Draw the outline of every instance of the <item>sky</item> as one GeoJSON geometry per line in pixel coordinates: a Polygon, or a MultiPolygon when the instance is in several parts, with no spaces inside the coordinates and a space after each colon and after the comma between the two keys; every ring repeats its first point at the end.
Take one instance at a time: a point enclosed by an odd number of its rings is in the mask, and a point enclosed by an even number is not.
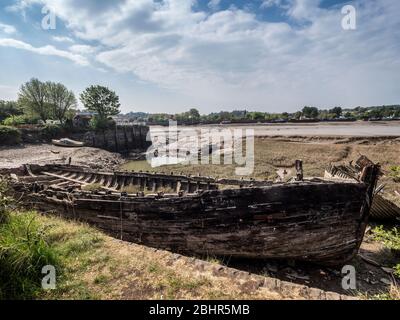
{"type": "Polygon", "coordinates": [[[122,112],[156,112],[179,113],[194,107],[205,113],[227,110],[255,110],[267,112],[295,112],[305,105],[327,108],[338,106],[347,107],[400,104],[400,0],[358,0],[353,1],[325,0],[127,0],[0,0],[0,100],[16,100],[21,85],[33,77],[46,81],[62,82],[78,96],[88,85],[97,84],[107,86],[120,96],[122,112]],[[348,11],[341,13],[344,5],[351,5],[355,10],[355,29],[343,28],[343,21],[348,21],[348,11]]]}

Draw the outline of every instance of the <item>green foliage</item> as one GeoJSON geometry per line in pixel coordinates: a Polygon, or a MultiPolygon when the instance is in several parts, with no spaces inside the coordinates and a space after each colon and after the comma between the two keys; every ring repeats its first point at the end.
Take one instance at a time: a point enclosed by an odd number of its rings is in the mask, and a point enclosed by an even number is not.
{"type": "Polygon", "coordinates": [[[316,119],[318,117],[319,111],[316,107],[312,107],[306,106],[302,109],[302,115],[307,118],[312,119],[316,119]]]}
{"type": "Polygon", "coordinates": [[[36,115],[44,122],[50,119],[54,120],[58,120],[62,123],[64,123],[77,103],[76,99],[73,92],[68,90],[63,84],[51,82],[42,82],[37,79],[32,79],[20,87],[18,104],[22,106],[26,114],[36,115]]]}
{"type": "Polygon", "coordinates": [[[46,122],[46,120],[50,118],[51,111],[51,107],[47,101],[47,91],[46,84],[34,78],[21,86],[19,94],[19,104],[31,112],[38,115],[42,121],[46,122]]]}
{"type": "Polygon", "coordinates": [[[37,293],[41,290],[42,268],[47,265],[58,266],[58,260],[56,252],[49,246],[46,240],[45,231],[37,220],[34,213],[17,214],[11,214],[7,222],[0,225],[0,299],[25,299],[34,298],[37,293]]]}
{"type": "Polygon", "coordinates": [[[17,102],[13,101],[4,101],[0,100],[0,123],[6,119],[10,117],[18,116],[23,114],[23,110],[22,109],[18,104],[17,102]]]}
{"type": "Polygon", "coordinates": [[[341,107],[336,107],[334,108],[330,110],[329,109],[329,113],[334,115],[334,117],[338,118],[342,115],[343,111],[341,107]]]}
{"type": "Polygon", "coordinates": [[[385,230],[383,226],[378,226],[373,229],[374,238],[378,241],[380,241],[384,243],[384,245],[390,249],[397,250],[395,251],[400,250],[400,231],[395,227],[391,230],[385,230]]]}
{"type": "Polygon", "coordinates": [[[17,126],[26,124],[26,119],[24,115],[19,115],[21,116],[11,116],[7,118],[3,121],[3,125],[8,126],[17,126]]]}
{"type": "Polygon", "coordinates": [[[83,104],[86,109],[97,114],[98,118],[104,120],[111,116],[118,115],[120,112],[119,108],[120,108],[119,98],[114,91],[112,91],[106,87],[100,86],[91,86],[84,91],[81,95],[80,98],[83,104]]]}
{"type": "Polygon", "coordinates": [[[21,134],[19,130],[13,127],[5,126],[0,125],[0,145],[12,145],[19,144],[21,141],[21,134]]]}
{"type": "Polygon", "coordinates": [[[6,180],[5,180],[0,177],[0,225],[7,222],[9,218],[9,213],[7,210],[9,204],[12,203],[12,199],[8,197],[6,193],[7,193],[8,187],[6,180]]]}
{"type": "Polygon", "coordinates": [[[103,131],[109,129],[115,128],[116,124],[114,120],[107,118],[103,118],[97,115],[96,115],[90,120],[89,127],[96,131],[103,131]]]}
{"type": "Polygon", "coordinates": [[[390,169],[390,176],[394,178],[396,181],[400,181],[400,166],[392,166],[390,169]]]}
{"type": "Polygon", "coordinates": [[[46,82],[45,87],[46,85],[46,98],[47,102],[51,107],[51,114],[53,118],[59,120],[62,125],[67,118],[69,111],[77,105],[77,101],[73,92],[68,90],[63,84],[59,83],[50,82],[46,82]]]}
{"type": "Polygon", "coordinates": [[[29,114],[22,114],[24,115],[12,116],[11,116],[7,118],[3,121],[3,124],[6,126],[17,126],[31,124],[38,124],[38,123],[40,119],[38,117],[27,115],[29,114]]]}
{"type": "Polygon", "coordinates": [[[56,138],[62,135],[63,131],[64,131],[62,126],[54,124],[48,124],[42,129],[41,133],[42,137],[47,140],[56,138]]]}
{"type": "Polygon", "coordinates": [[[327,121],[337,120],[343,118],[350,121],[361,120],[367,120],[373,118],[387,120],[400,118],[400,105],[394,105],[392,106],[371,107],[365,108],[359,107],[352,109],[344,109],[341,107],[335,107],[328,110],[322,110],[315,107],[306,106],[300,111],[292,113],[285,112],[280,113],[251,112],[244,110],[237,110],[230,112],[223,111],[219,112],[214,112],[207,115],[200,115],[196,109],[192,109],[186,112],[173,115],[165,113],[155,114],[141,114],[140,117],[146,119],[151,123],[163,125],[168,125],[169,119],[175,119],[181,124],[214,123],[220,123],[226,121],[234,123],[247,122],[284,122],[292,120],[300,120],[302,116],[306,118],[314,120],[327,121]]]}

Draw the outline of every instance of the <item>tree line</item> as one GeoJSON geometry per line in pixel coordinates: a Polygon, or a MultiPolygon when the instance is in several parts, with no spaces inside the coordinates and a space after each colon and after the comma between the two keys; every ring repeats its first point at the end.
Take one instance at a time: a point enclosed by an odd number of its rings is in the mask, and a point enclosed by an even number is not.
{"type": "MultiPolygon", "coordinates": [[[[18,101],[0,101],[0,124],[8,125],[37,124],[41,122],[45,124],[49,120],[57,121],[62,127],[71,122],[77,111],[78,101],[74,93],[61,83],[51,82],[52,81],[43,82],[34,78],[21,86],[18,95],[18,101]]],[[[109,125],[109,117],[116,115],[120,113],[120,106],[118,94],[104,86],[94,85],[85,89],[80,95],[80,100],[86,110],[93,113],[91,125],[96,129],[105,128],[109,125]]]]}
{"type": "MultiPolygon", "coordinates": [[[[347,109],[337,106],[327,109],[321,109],[311,106],[305,106],[299,111],[292,113],[285,112],[281,113],[272,113],[242,110],[237,110],[230,112],[223,111],[202,115],[197,108],[192,108],[186,112],[174,114],[162,113],[155,114],[137,113],[130,113],[125,117],[147,121],[150,124],[168,124],[169,119],[175,120],[182,124],[191,124],[231,122],[272,122],[307,121],[363,120],[400,119],[400,105],[392,105],[390,106],[358,107],[351,109],[347,109]]],[[[57,121],[61,126],[70,125],[77,111],[78,101],[73,92],[63,84],[49,81],[44,82],[34,78],[21,86],[17,101],[0,101],[0,124],[11,126],[26,124],[32,124],[45,123],[49,120],[57,121]]],[[[118,95],[107,87],[96,85],[92,85],[84,90],[78,97],[86,110],[93,113],[90,125],[95,129],[105,129],[114,124],[110,117],[120,114],[120,104],[118,95]]]]}
{"type": "Polygon", "coordinates": [[[183,124],[200,124],[230,122],[278,122],[301,121],[337,121],[341,120],[345,121],[366,120],[384,120],[395,119],[400,120],[400,105],[392,105],[390,106],[358,107],[351,109],[345,109],[341,107],[333,107],[329,109],[318,109],[317,107],[305,106],[299,111],[292,113],[285,112],[281,113],[269,113],[256,111],[238,110],[230,112],[225,111],[215,112],[205,115],[201,115],[197,109],[193,108],[186,112],[175,114],[160,113],[156,114],[132,114],[130,115],[141,120],[147,121],[151,124],[167,124],[169,120],[175,120],[183,124]]]}

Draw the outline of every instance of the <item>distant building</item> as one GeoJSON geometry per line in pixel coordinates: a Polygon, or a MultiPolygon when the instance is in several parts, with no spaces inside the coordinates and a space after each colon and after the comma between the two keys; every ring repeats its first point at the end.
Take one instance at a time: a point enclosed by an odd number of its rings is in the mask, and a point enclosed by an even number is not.
{"type": "Polygon", "coordinates": [[[130,117],[129,117],[125,115],[119,114],[121,115],[113,116],[112,118],[118,126],[119,125],[126,125],[130,124],[130,117]]]}

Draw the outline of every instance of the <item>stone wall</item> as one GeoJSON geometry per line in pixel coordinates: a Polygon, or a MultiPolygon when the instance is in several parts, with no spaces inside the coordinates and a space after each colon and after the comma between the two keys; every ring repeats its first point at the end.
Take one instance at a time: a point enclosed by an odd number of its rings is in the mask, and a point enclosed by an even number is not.
{"type": "Polygon", "coordinates": [[[85,133],[82,139],[86,146],[100,148],[113,152],[126,153],[137,151],[143,152],[147,150],[152,143],[146,140],[150,129],[148,126],[134,125],[128,125],[126,126],[118,126],[114,129],[109,130],[102,132],[89,132],[85,133]]]}

